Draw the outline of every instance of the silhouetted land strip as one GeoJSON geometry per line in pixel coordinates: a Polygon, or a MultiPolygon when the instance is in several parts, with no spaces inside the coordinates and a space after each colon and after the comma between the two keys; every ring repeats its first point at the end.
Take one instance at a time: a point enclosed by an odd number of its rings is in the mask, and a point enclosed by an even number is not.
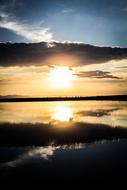
{"type": "Polygon", "coordinates": [[[112,96],[91,96],[87,97],[81,96],[76,97],[78,96],[72,97],[35,97],[27,98],[29,97],[25,98],[4,98],[6,97],[0,98],[0,102],[34,102],[49,101],[74,101],[89,100],[105,101],[127,101],[127,95],[114,95],[112,96]]]}
{"type": "Polygon", "coordinates": [[[127,139],[127,128],[122,127],[118,126],[112,127],[112,125],[103,124],[99,123],[94,123],[78,122],[70,121],[69,125],[72,127],[68,128],[68,122],[51,123],[0,123],[0,147],[11,146],[47,146],[52,143],[56,145],[60,145],[78,143],[88,143],[100,141],[104,140],[123,139],[127,139]]]}

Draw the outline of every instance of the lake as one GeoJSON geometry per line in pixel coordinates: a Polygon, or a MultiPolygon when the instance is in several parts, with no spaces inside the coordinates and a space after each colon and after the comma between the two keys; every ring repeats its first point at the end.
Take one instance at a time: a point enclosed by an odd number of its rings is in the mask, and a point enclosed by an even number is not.
{"type": "Polygon", "coordinates": [[[0,103],[0,182],[5,183],[9,181],[13,182],[15,181],[30,182],[37,183],[51,181],[55,183],[58,181],[72,182],[77,181],[84,182],[99,182],[103,181],[106,183],[109,181],[119,182],[126,180],[127,162],[127,102],[109,101],[62,101],[60,102],[46,102],[4,103],[0,103]]]}

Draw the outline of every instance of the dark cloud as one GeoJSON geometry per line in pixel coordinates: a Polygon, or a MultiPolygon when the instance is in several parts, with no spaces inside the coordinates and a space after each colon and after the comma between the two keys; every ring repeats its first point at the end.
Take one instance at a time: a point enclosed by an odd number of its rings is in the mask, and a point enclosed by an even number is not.
{"type": "Polygon", "coordinates": [[[46,62],[47,58],[51,56],[61,55],[62,56],[63,54],[75,56],[75,58],[78,58],[77,64],[73,65],[73,63],[69,63],[72,64],[69,66],[84,65],[90,64],[103,63],[112,60],[117,60],[126,59],[127,57],[127,48],[109,47],[99,47],[85,44],[81,43],[67,43],[53,42],[49,46],[49,44],[45,42],[40,42],[42,43],[33,43],[29,44],[23,43],[13,43],[15,44],[9,43],[1,43],[0,46],[0,66],[12,66],[17,65],[21,66],[28,65],[53,65],[51,60],[51,63],[46,62]]]}
{"type": "Polygon", "coordinates": [[[111,72],[105,72],[100,70],[96,70],[94,71],[83,71],[76,74],[76,76],[78,76],[80,78],[87,78],[85,77],[91,78],[95,78],[99,79],[103,78],[116,79],[122,79],[119,77],[115,76],[111,74],[109,73],[111,72]]]}

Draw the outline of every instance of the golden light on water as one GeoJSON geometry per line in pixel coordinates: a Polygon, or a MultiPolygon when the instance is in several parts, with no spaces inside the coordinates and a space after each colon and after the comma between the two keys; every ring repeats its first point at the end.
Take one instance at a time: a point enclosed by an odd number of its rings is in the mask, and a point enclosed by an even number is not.
{"type": "Polygon", "coordinates": [[[52,118],[55,120],[63,122],[67,122],[71,120],[73,116],[73,112],[71,108],[67,107],[56,107],[55,109],[54,107],[54,112],[52,118]]]}
{"type": "Polygon", "coordinates": [[[53,69],[52,69],[49,74],[49,79],[51,80],[49,80],[51,87],[56,88],[66,88],[71,86],[72,84],[72,79],[73,81],[75,77],[73,71],[71,70],[67,67],[57,67],[53,69]]]}
{"type": "Polygon", "coordinates": [[[73,126],[74,121],[75,122],[90,123],[98,124],[98,123],[107,125],[111,125],[113,127],[120,126],[126,128],[127,124],[127,119],[126,121],[127,113],[127,102],[119,102],[113,101],[115,102],[107,101],[83,101],[75,102],[77,101],[71,102],[64,101],[62,102],[37,102],[13,103],[0,103],[0,123],[9,123],[13,124],[30,123],[34,124],[38,123],[47,124],[51,123],[56,124],[54,123],[58,124],[52,126],[63,127],[68,127],[73,126]],[[100,110],[103,115],[99,117],[98,116],[100,110]],[[62,122],[64,122],[63,126],[62,122]],[[66,126],[65,124],[66,121],[66,126]]]}

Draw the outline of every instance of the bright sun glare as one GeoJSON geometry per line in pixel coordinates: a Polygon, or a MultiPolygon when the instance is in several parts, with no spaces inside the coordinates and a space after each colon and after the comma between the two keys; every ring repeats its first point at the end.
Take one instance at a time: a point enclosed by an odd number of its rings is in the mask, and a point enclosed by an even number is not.
{"type": "Polygon", "coordinates": [[[65,122],[67,122],[72,119],[73,115],[72,110],[68,107],[57,107],[54,109],[54,113],[52,118],[58,121],[65,122]]]}
{"type": "Polygon", "coordinates": [[[71,81],[74,79],[74,75],[72,70],[71,70],[67,67],[57,67],[53,69],[52,69],[49,74],[50,82],[51,86],[57,88],[62,88],[69,87],[71,85],[71,81]]]}

